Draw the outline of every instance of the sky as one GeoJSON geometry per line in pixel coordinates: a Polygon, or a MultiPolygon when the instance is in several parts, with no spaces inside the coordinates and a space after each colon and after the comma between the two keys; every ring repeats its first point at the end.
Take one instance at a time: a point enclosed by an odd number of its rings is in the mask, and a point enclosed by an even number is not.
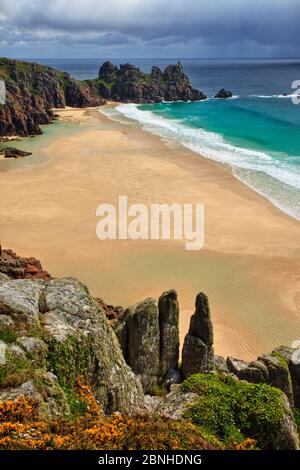
{"type": "Polygon", "coordinates": [[[22,58],[220,58],[300,58],[299,26],[300,18],[300,0],[55,0],[0,0],[0,56],[22,58]]]}

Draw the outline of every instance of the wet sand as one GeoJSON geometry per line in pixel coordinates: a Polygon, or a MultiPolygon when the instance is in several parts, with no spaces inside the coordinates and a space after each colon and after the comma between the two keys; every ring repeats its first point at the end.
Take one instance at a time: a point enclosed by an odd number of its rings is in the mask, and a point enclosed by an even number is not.
{"type": "Polygon", "coordinates": [[[215,329],[215,353],[250,359],[281,344],[289,344],[300,337],[300,225],[232,176],[227,168],[204,159],[188,150],[147,133],[134,123],[127,124],[111,121],[96,110],[67,110],[58,111],[63,122],[78,126],[72,132],[45,140],[24,165],[19,159],[14,161],[4,168],[0,161],[0,238],[2,246],[11,248],[25,256],[30,255],[41,259],[44,267],[54,276],[75,276],[87,284],[93,294],[103,298],[107,302],[126,306],[146,297],[157,297],[165,290],[174,288],[178,291],[181,308],[181,337],[186,333],[197,292],[204,291],[209,295],[215,329]],[[119,195],[128,195],[129,204],[139,202],[148,206],[154,203],[205,203],[205,249],[197,252],[184,251],[184,242],[172,241],[99,241],[96,235],[96,208],[101,202],[117,205],[119,195]]]}

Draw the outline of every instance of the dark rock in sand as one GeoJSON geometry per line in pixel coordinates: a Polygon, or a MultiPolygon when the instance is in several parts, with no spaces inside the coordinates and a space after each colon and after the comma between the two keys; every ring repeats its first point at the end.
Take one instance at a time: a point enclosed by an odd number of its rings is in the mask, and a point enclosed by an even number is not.
{"type": "Polygon", "coordinates": [[[7,158],[11,158],[18,159],[16,158],[26,157],[32,155],[32,153],[30,152],[23,151],[19,149],[13,148],[7,148],[3,150],[4,157],[7,158]]]}

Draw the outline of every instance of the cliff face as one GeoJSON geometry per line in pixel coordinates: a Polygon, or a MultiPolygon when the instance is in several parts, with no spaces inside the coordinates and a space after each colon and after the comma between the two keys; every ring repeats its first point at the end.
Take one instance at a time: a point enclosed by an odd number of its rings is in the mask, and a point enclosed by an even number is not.
{"type": "Polygon", "coordinates": [[[197,90],[193,89],[180,63],[176,65],[169,65],[163,73],[157,66],[152,68],[151,74],[145,74],[131,64],[125,64],[117,68],[111,62],[106,62],[101,66],[98,79],[93,80],[79,81],[74,79],[67,73],[37,64],[0,58],[0,80],[5,81],[6,91],[6,103],[0,106],[0,136],[18,135],[23,136],[41,134],[40,125],[47,124],[55,118],[52,108],[100,106],[108,100],[137,103],[151,103],[165,101],[189,100],[193,101],[205,99],[207,97],[197,90]]]}
{"type": "Polygon", "coordinates": [[[176,101],[180,100],[187,101],[193,101],[206,99],[206,96],[198,90],[192,88],[188,78],[184,73],[182,65],[179,63],[175,65],[170,65],[162,72],[159,67],[153,66],[150,74],[145,74],[136,67],[130,64],[121,65],[119,69],[110,62],[105,62],[100,68],[98,80],[86,82],[94,89],[97,89],[100,95],[107,99],[124,102],[141,103],[152,103],[164,101],[176,101]]]}
{"type": "Polygon", "coordinates": [[[89,87],[71,78],[69,74],[36,64],[16,61],[2,58],[0,61],[0,79],[5,81],[6,91],[6,103],[0,106],[0,136],[18,135],[22,136],[35,135],[41,133],[40,125],[47,124],[54,119],[54,114],[52,108],[62,108],[66,106],[82,107],[102,105],[105,101],[99,96],[93,95],[89,87]]]}

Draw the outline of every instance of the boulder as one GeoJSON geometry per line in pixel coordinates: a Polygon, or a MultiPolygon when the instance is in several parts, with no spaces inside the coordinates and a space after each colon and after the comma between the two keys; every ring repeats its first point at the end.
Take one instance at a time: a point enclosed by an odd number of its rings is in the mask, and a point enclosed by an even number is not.
{"type": "Polygon", "coordinates": [[[20,330],[35,327],[39,325],[39,300],[44,287],[43,281],[15,280],[0,284],[0,316],[3,315],[9,316],[15,323],[16,327],[20,330]]]}
{"type": "Polygon", "coordinates": [[[285,360],[287,364],[289,369],[292,386],[294,405],[296,408],[300,408],[300,368],[299,353],[297,353],[297,349],[281,346],[273,351],[273,353],[281,357],[285,360]]]}
{"type": "Polygon", "coordinates": [[[3,150],[4,158],[13,158],[15,159],[25,157],[32,155],[32,153],[30,152],[23,151],[19,149],[13,148],[6,148],[3,150]]]}
{"type": "MultiPolygon", "coordinates": [[[[1,352],[2,365],[0,387],[6,388],[0,394],[1,399],[12,399],[23,394],[30,396],[46,395],[53,400],[58,400],[57,407],[61,403],[64,387],[74,388],[77,378],[81,375],[106,413],[118,411],[130,414],[136,413],[143,408],[144,400],[141,383],[125,362],[119,343],[102,310],[90,295],[87,288],[75,279],[67,278],[48,281],[16,280],[0,283],[0,321],[0,328],[5,328],[2,335],[1,352]],[[38,385],[41,381],[36,377],[50,377],[49,387],[53,390],[53,394],[39,390],[38,385]],[[55,392],[54,382],[60,390],[55,392]]],[[[46,412],[52,413],[46,405],[46,412]]]]}
{"type": "Polygon", "coordinates": [[[228,370],[242,380],[246,380],[252,383],[269,383],[269,375],[268,368],[262,362],[258,361],[254,361],[249,363],[232,357],[228,357],[226,363],[227,361],[228,370]]]}
{"type": "Polygon", "coordinates": [[[269,354],[266,354],[258,358],[258,361],[262,362],[267,367],[269,375],[269,384],[283,391],[286,395],[292,406],[294,402],[292,386],[291,378],[288,366],[286,361],[282,359],[279,355],[273,353],[269,354]]]}
{"type": "Polygon", "coordinates": [[[229,371],[226,360],[224,357],[217,355],[215,355],[213,359],[213,366],[216,371],[221,372],[228,373],[229,371]]]}
{"type": "MultiPolygon", "coordinates": [[[[143,396],[141,384],[125,362],[117,339],[106,318],[105,314],[91,297],[86,287],[75,279],[70,278],[50,281],[43,292],[41,310],[44,314],[45,328],[53,339],[50,350],[53,355],[53,365],[57,370],[60,352],[63,351],[66,357],[70,357],[69,374],[73,366],[75,373],[77,368],[83,368],[95,395],[106,412],[121,411],[132,413],[137,411],[143,404],[143,396]]],[[[68,373],[67,367],[62,373],[68,373]]]]}
{"type": "Polygon", "coordinates": [[[222,99],[227,99],[232,97],[233,95],[230,91],[226,90],[223,87],[215,96],[215,98],[222,99]]]}
{"type": "Polygon", "coordinates": [[[38,374],[35,379],[25,382],[17,388],[13,388],[0,391],[0,402],[17,400],[21,397],[27,398],[37,403],[39,415],[41,419],[49,419],[66,417],[70,414],[70,410],[65,393],[63,391],[59,385],[57,377],[50,372],[43,372],[38,374]]]}
{"type": "Polygon", "coordinates": [[[194,404],[198,401],[199,397],[196,393],[190,392],[184,393],[180,385],[172,385],[170,393],[162,400],[158,404],[154,411],[156,414],[167,417],[167,418],[178,419],[182,417],[184,413],[188,410],[190,406],[194,404]]]}
{"type": "Polygon", "coordinates": [[[211,320],[211,316],[207,296],[201,292],[197,296],[195,305],[196,309],[194,314],[191,318],[189,331],[185,338],[182,353],[182,373],[183,379],[197,373],[207,372],[213,368],[213,358],[214,354],[213,347],[213,328],[211,320]]]}

